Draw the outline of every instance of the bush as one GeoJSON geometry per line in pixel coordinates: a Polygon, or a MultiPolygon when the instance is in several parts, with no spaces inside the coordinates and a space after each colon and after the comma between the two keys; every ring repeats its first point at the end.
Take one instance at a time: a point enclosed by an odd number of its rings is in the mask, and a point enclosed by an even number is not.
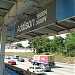
{"type": "Polygon", "coordinates": [[[75,55],[75,50],[70,50],[69,55],[69,56],[74,57],[75,55]]]}
{"type": "Polygon", "coordinates": [[[49,52],[44,53],[47,55],[49,55],[49,52]]]}
{"type": "Polygon", "coordinates": [[[75,50],[70,50],[66,51],[62,51],[62,54],[65,56],[69,56],[74,57],[75,55],[75,50]]]}

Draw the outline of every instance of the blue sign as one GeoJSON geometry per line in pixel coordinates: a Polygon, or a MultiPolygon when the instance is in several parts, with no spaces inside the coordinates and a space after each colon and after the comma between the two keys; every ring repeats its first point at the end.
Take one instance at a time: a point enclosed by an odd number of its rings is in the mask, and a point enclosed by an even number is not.
{"type": "Polygon", "coordinates": [[[75,0],[56,0],[56,20],[59,21],[70,17],[75,16],[75,0]]]}
{"type": "Polygon", "coordinates": [[[10,38],[13,39],[15,35],[15,26],[11,26],[13,27],[10,27],[10,38]]]}

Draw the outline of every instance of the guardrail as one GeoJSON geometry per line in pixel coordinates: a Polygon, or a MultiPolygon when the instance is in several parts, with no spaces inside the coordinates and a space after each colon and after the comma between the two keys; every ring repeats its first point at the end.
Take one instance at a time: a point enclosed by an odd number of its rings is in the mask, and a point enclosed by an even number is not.
{"type": "Polygon", "coordinates": [[[11,70],[20,75],[38,75],[35,73],[30,72],[27,68],[27,70],[22,69],[18,67],[5,63],[5,67],[11,70]]]}

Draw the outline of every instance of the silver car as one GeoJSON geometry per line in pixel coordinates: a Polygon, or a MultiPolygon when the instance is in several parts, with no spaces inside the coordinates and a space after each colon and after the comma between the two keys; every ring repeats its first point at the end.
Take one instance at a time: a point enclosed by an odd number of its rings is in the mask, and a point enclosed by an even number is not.
{"type": "Polygon", "coordinates": [[[40,64],[39,67],[43,69],[45,71],[51,71],[51,67],[47,64],[40,64]]]}

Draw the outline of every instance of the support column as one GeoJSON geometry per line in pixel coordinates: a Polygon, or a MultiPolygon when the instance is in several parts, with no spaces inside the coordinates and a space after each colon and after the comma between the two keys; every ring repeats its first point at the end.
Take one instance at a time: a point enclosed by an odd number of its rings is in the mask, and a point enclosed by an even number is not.
{"type": "Polygon", "coordinates": [[[5,50],[6,39],[7,27],[8,26],[4,26],[2,27],[1,38],[1,43],[0,56],[0,75],[3,75],[4,64],[4,60],[5,50]]]}

